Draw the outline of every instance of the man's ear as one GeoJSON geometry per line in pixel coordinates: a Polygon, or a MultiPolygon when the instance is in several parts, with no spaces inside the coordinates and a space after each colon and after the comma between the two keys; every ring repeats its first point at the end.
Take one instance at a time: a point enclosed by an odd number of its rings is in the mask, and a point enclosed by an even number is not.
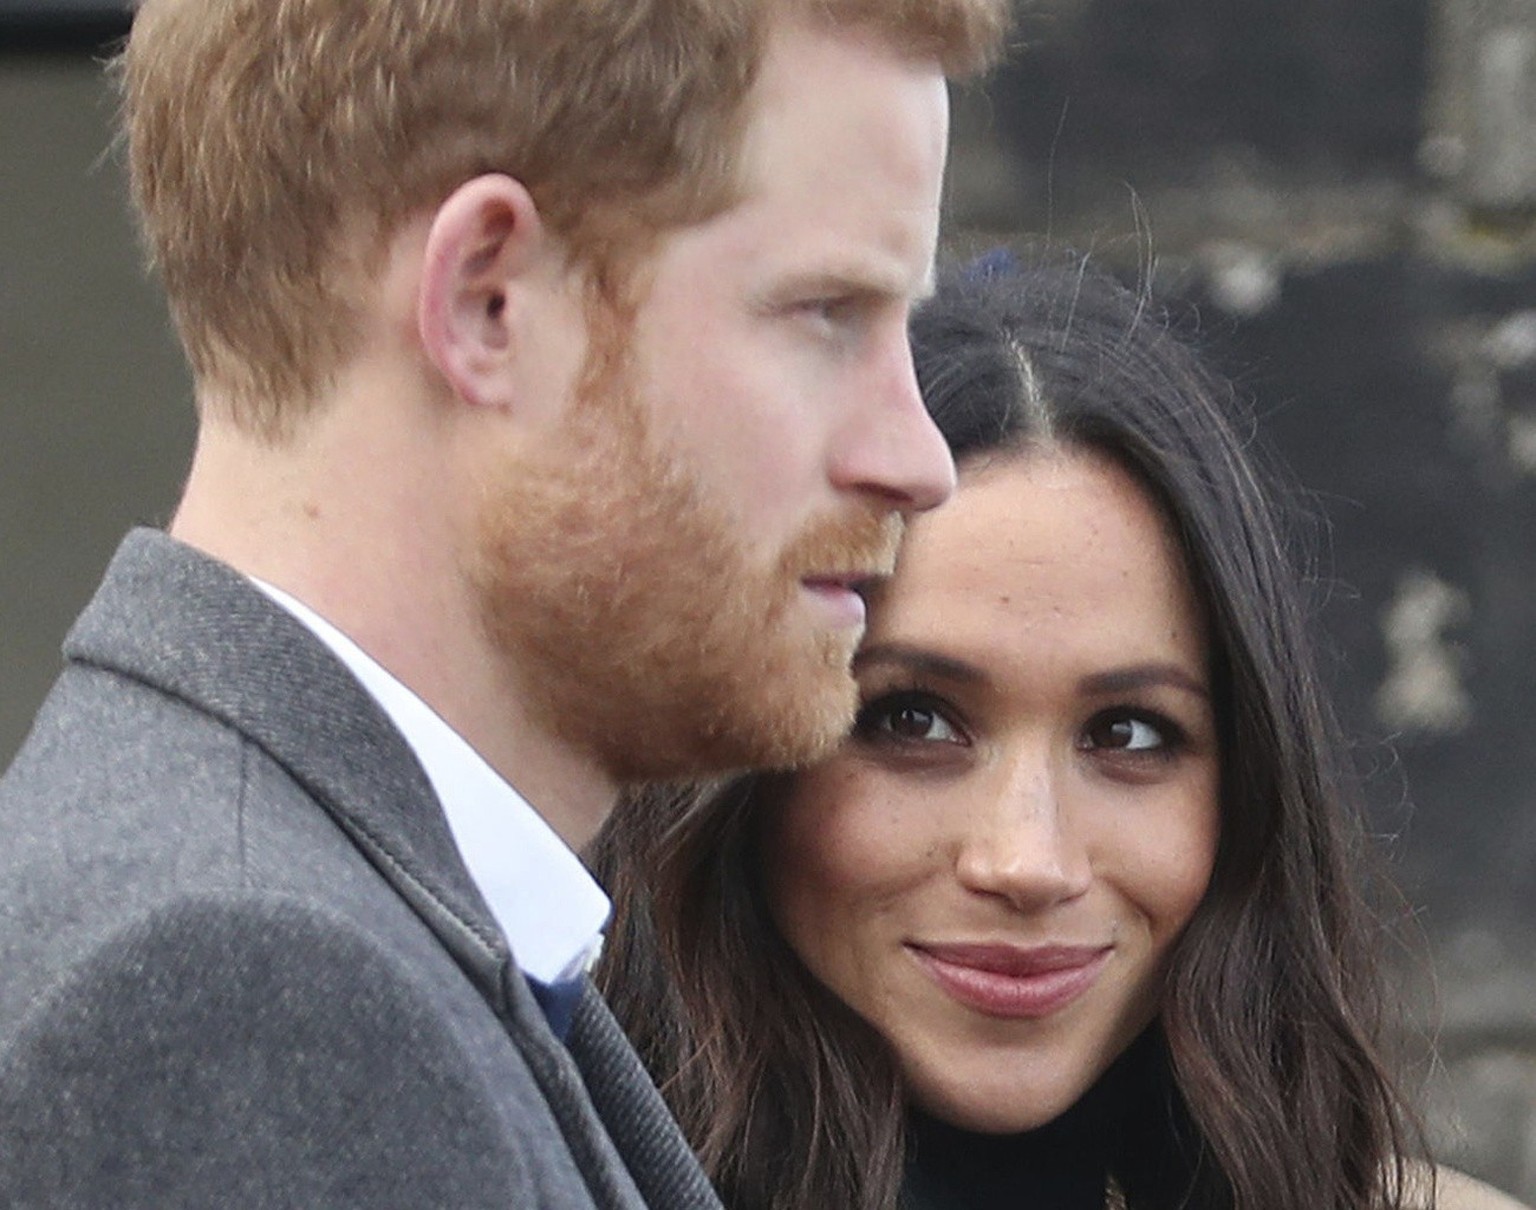
{"type": "Polygon", "coordinates": [[[512,401],[510,366],[516,347],[512,294],[523,277],[531,272],[546,240],[538,211],[525,186],[509,176],[488,173],[462,184],[439,206],[427,234],[418,296],[417,325],[424,353],[460,397],[476,406],[507,407],[512,401]]]}

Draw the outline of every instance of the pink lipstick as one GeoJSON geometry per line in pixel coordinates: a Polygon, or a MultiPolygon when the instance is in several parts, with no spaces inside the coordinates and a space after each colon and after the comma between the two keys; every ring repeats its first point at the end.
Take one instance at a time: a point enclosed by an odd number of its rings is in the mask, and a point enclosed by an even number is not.
{"type": "Polygon", "coordinates": [[[1052,946],[1029,948],[983,944],[913,944],[907,947],[944,992],[961,1005],[987,1015],[1006,1018],[1043,1018],[1061,1010],[1083,995],[1096,981],[1112,951],[1109,946],[1052,946]]]}

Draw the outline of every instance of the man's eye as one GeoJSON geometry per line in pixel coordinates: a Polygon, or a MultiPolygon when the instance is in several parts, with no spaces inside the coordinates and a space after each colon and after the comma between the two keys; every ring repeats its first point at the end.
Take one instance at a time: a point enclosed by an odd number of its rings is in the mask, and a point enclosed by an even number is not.
{"type": "Polygon", "coordinates": [[[819,323],[834,326],[844,321],[850,308],[847,300],[834,297],[807,300],[800,308],[807,316],[819,323]]]}
{"type": "Polygon", "coordinates": [[[797,309],[820,329],[830,333],[844,334],[857,330],[872,312],[869,300],[861,295],[835,295],[808,299],[797,309]]]}
{"type": "Polygon", "coordinates": [[[853,733],[867,742],[964,744],[965,739],[945,715],[939,705],[926,695],[908,692],[875,699],[861,709],[856,719],[853,733]]]}

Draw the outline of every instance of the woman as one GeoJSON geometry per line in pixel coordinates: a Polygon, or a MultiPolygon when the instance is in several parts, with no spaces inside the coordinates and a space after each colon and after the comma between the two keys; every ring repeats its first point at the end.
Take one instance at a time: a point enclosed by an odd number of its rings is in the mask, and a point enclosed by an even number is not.
{"type": "Polygon", "coordinates": [[[863,704],[852,737],[826,763],[793,777],[760,777],[619,812],[597,853],[618,903],[602,976],[612,1002],[732,1208],[1100,1206],[1334,1210],[1404,1206],[1413,1132],[1378,1050],[1383,1012],[1373,957],[1381,941],[1358,892],[1362,855],[1335,729],[1311,666],[1295,573],[1233,417],[1231,394],[1136,296],[1074,262],[981,268],[949,278],[913,322],[919,381],[961,469],[955,501],[913,522],[895,578],[872,597],[869,628],[855,666],[863,704]]]}

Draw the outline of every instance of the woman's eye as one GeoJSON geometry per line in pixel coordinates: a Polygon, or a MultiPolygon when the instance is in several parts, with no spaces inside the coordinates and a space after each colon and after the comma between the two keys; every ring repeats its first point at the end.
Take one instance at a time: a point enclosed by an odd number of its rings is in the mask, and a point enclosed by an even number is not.
{"type": "Polygon", "coordinates": [[[1167,749],[1172,741],[1171,727],[1134,714],[1118,713],[1101,715],[1092,720],[1085,730],[1083,747],[1128,752],[1152,752],[1167,749]]]}
{"type": "Polygon", "coordinates": [[[939,743],[962,744],[964,739],[935,703],[921,695],[907,693],[875,699],[861,709],[855,722],[854,733],[867,741],[906,743],[939,743]]]}

